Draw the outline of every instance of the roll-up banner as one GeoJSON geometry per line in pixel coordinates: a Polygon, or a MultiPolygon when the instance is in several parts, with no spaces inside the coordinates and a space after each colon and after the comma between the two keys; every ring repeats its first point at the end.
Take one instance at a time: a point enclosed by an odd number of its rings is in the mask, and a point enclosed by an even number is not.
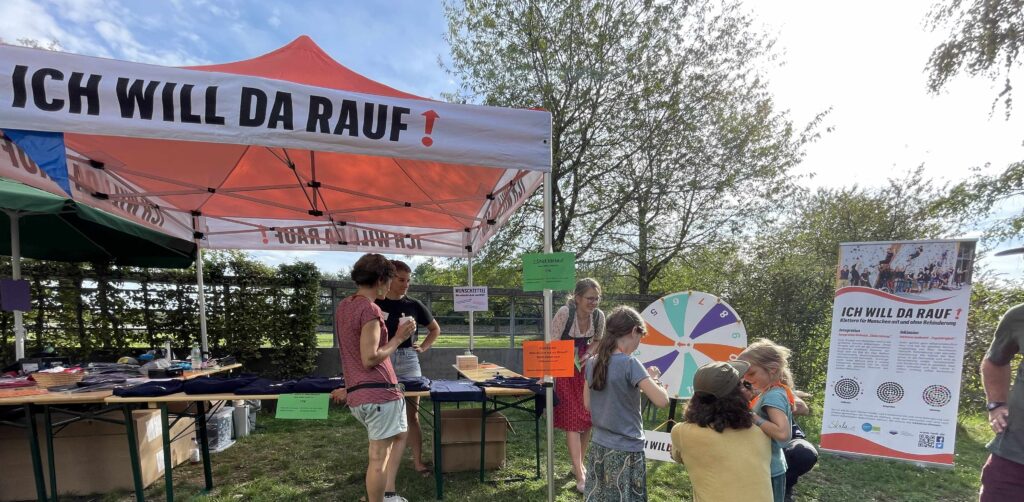
{"type": "Polygon", "coordinates": [[[976,241],[970,240],[843,243],[835,275],[836,285],[820,448],[829,452],[887,458],[940,466],[953,466],[957,416],[976,241]]]}

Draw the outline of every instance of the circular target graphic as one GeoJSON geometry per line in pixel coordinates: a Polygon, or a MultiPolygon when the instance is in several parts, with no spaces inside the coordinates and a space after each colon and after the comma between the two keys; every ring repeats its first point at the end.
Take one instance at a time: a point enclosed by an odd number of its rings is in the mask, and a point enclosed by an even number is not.
{"type": "Polygon", "coordinates": [[[853,399],[857,397],[861,394],[861,388],[859,382],[851,378],[842,378],[836,382],[833,387],[834,394],[841,399],[853,399]]]}
{"type": "Polygon", "coordinates": [[[922,394],[922,399],[927,405],[935,407],[940,407],[944,406],[950,402],[952,398],[951,390],[947,387],[942,385],[932,385],[925,388],[922,394]]]}
{"type": "Polygon", "coordinates": [[[708,362],[733,360],[747,345],[747,334],[738,314],[726,303],[713,294],[692,291],[666,295],[646,307],[642,313],[647,329],[647,334],[634,354],[646,367],[657,366],[662,372],[661,381],[667,385],[669,395],[685,398],[691,398],[693,377],[697,369],[708,362]]]}
{"type": "Polygon", "coordinates": [[[899,384],[895,382],[885,382],[878,386],[876,393],[880,400],[886,403],[892,404],[898,402],[903,398],[905,393],[903,387],[899,384]]]}

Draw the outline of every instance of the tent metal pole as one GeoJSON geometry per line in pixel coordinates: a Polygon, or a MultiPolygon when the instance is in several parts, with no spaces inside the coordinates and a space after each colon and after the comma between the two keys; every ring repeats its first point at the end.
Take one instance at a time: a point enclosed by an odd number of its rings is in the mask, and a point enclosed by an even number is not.
{"type": "Polygon", "coordinates": [[[207,334],[206,311],[203,272],[203,262],[202,249],[198,239],[195,240],[197,246],[196,271],[197,293],[200,322],[200,337],[202,353],[207,357],[209,357],[207,334]]]}
{"type": "MultiPolygon", "coordinates": [[[[553,502],[555,495],[554,476],[553,407],[553,378],[549,375],[545,375],[544,380],[546,406],[545,410],[546,432],[547,475],[548,501],[553,502]]],[[[550,171],[544,173],[544,253],[552,253],[552,231],[553,221],[552,175],[550,171]]],[[[552,314],[552,289],[543,289],[544,309],[543,321],[545,343],[549,344],[551,340],[550,326],[552,314]]]]}
{"type": "MultiPolygon", "coordinates": [[[[21,280],[21,255],[20,244],[19,213],[12,211],[5,211],[9,218],[10,222],[10,231],[12,266],[12,280],[21,280]]],[[[14,318],[15,350],[16,361],[25,358],[25,343],[26,333],[23,321],[23,312],[19,310],[13,310],[14,318]]]]}
{"type": "MultiPolygon", "coordinates": [[[[469,326],[469,351],[471,354],[474,349],[474,338],[475,334],[474,325],[474,317],[475,312],[471,310],[468,312],[469,326]]],[[[470,255],[468,259],[468,272],[467,276],[468,282],[468,286],[473,286],[473,259],[470,255]]]]}

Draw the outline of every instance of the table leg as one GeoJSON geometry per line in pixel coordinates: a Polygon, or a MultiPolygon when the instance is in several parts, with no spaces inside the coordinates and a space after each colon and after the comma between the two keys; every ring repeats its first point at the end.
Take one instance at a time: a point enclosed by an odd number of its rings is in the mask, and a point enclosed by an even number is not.
{"type": "Polygon", "coordinates": [[[47,464],[50,483],[50,499],[54,502],[58,500],[57,480],[54,453],[53,442],[52,419],[50,407],[43,404],[44,418],[44,436],[47,453],[47,464]]]}
{"type": "Polygon", "coordinates": [[[213,489],[213,484],[212,471],[209,448],[208,433],[207,428],[205,402],[201,401],[196,401],[196,407],[197,411],[195,424],[199,438],[203,465],[206,490],[208,491],[213,489]]]}
{"type": "Polygon", "coordinates": [[[173,467],[171,446],[171,442],[168,411],[166,402],[160,402],[159,406],[161,417],[161,422],[163,442],[163,452],[165,484],[166,502],[173,502],[173,475],[172,471],[173,467]]]}
{"type": "Polygon", "coordinates": [[[436,499],[440,500],[443,499],[443,481],[441,433],[441,402],[432,399],[433,411],[433,428],[434,444],[433,446],[435,482],[435,487],[436,499]]]}
{"type": "Polygon", "coordinates": [[[30,447],[31,457],[36,486],[37,496],[37,500],[42,501],[47,500],[47,495],[44,477],[42,467],[41,456],[38,439],[38,432],[35,419],[34,408],[32,404],[26,404],[25,408],[30,447]]]}
{"type": "Polygon", "coordinates": [[[131,405],[125,404],[122,407],[125,422],[126,434],[128,441],[129,450],[132,473],[136,499],[139,502],[144,501],[144,489],[141,476],[141,468],[138,449],[137,438],[137,433],[135,429],[131,405]]]}
{"type": "Polygon", "coordinates": [[[485,454],[486,434],[486,430],[488,410],[487,409],[488,401],[485,399],[482,404],[481,415],[482,415],[481,426],[480,460],[480,469],[479,476],[481,482],[484,482],[485,474],[485,454]]]}
{"type": "Polygon", "coordinates": [[[534,412],[535,418],[535,436],[536,458],[536,478],[541,479],[541,460],[540,435],[539,437],[540,429],[540,421],[541,415],[535,411],[538,404],[536,396],[535,399],[535,408],[534,412]]]}

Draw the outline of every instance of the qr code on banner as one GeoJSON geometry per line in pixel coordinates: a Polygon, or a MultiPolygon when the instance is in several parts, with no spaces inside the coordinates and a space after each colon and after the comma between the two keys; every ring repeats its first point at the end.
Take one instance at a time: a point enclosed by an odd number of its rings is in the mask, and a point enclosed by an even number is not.
{"type": "Polygon", "coordinates": [[[944,434],[926,433],[919,433],[918,447],[926,448],[943,449],[944,447],[944,434]]]}

